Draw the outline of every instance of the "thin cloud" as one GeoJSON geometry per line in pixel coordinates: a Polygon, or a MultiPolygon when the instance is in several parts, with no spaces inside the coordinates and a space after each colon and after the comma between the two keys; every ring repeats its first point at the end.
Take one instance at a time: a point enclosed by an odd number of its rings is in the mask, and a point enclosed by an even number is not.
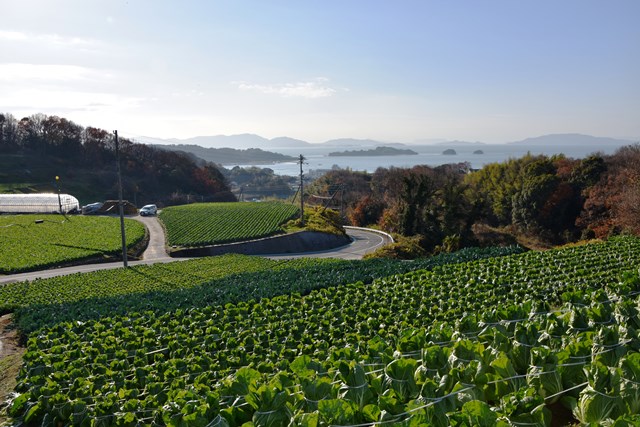
{"type": "Polygon", "coordinates": [[[71,47],[79,47],[86,48],[96,46],[99,42],[95,40],[86,38],[62,36],[58,34],[41,34],[16,31],[0,31],[0,41],[41,43],[48,46],[71,47]]]}
{"type": "Polygon", "coordinates": [[[73,65],[55,64],[40,64],[18,63],[5,63],[0,65],[0,81],[24,81],[28,80],[55,81],[71,81],[80,80],[98,77],[105,77],[109,75],[101,73],[93,69],[85,67],[73,65]]]}
{"type": "Polygon", "coordinates": [[[318,78],[313,80],[300,82],[263,85],[244,82],[233,82],[239,89],[245,91],[251,91],[266,94],[272,94],[287,98],[292,97],[299,97],[311,99],[329,97],[335,94],[336,90],[327,85],[329,79],[323,78],[318,78]]]}
{"type": "Polygon", "coordinates": [[[13,109],[23,110],[24,109],[32,109],[41,111],[46,110],[56,110],[75,111],[79,110],[92,111],[99,111],[112,108],[124,109],[135,108],[140,106],[144,100],[143,98],[119,95],[114,93],[73,91],[50,89],[26,89],[7,94],[2,100],[2,104],[13,109]]]}
{"type": "Polygon", "coordinates": [[[178,98],[184,98],[201,97],[205,95],[205,92],[195,89],[190,89],[192,90],[184,91],[179,91],[173,92],[172,91],[171,96],[178,98]]]}
{"type": "Polygon", "coordinates": [[[26,33],[14,31],[1,31],[0,29],[0,42],[1,40],[12,41],[25,41],[29,39],[26,33]]]}

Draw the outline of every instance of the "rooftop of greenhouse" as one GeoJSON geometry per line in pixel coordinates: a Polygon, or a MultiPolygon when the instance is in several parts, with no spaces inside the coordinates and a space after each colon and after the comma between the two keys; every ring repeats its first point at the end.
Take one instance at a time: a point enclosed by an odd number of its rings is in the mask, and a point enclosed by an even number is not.
{"type": "Polygon", "coordinates": [[[63,213],[68,213],[80,209],[79,202],[77,198],[68,194],[44,193],[38,193],[34,194],[0,194],[0,213],[60,213],[61,209],[63,213]]]}

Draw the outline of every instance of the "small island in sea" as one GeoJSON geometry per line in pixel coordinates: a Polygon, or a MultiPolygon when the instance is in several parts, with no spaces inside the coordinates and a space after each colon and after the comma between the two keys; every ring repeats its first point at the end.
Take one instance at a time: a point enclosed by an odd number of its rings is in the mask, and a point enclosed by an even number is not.
{"type": "Polygon", "coordinates": [[[327,155],[331,157],[344,156],[381,156],[404,155],[417,155],[418,153],[412,150],[408,149],[399,149],[391,147],[379,146],[374,149],[362,150],[357,150],[338,152],[332,152],[327,155]]]}
{"type": "Polygon", "coordinates": [[[483,150],[476,150],[472,153],[475,154],[481,155],[484,154],[483,150]]]}
{"type": "Polygon", "coordinates": [[[445,149],[442,154],[445,155],[455,155],[457,154],[455,150],[453,149],[445,149]]]}
{"type": "Polygon", "coordinates": [[[154,146],[161,150],[174,151],[180,151],[192,154],[203,160],[223,165],[254,164],[272,164],[282,162],[289,162],[297,160],[297,157],[267,151],[257,148],[240,149],[228,148],[207,148],[193,144],[163,145],[158,144],[154,146]]]}

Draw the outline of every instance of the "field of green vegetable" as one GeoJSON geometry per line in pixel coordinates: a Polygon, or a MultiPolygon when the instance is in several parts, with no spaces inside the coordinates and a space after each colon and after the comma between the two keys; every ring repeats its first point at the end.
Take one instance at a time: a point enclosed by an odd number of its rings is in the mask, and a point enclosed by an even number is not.
{"type": "Polygon", "coordinates": [[[379,279],[258,300],[248,291],[241,302],[163,312],[157,310],[85,321],[62,322],[31,333],[10,414],[28,425],[32,425],[304,426],[425,425],[548,426],[552,420],[594,425],[638,425],[640,408],[640,279],[638,275],[640,239],[625,237],[598,244],[445,265],[379,279]]]}
{"type": "Polygon", "coordinates": [[[280,295],[293,292],[304,294],[319,288],[358,282],[370,283],[373,279],[420,269],[430,269],[439,265],[523,252],[521,247],[500,248],[468,248],[452,254],[446,254],[409,262],[405,261],[374,259],[365,261],[348,261],[333,259],[298,259],[277,261],[265,258],[231,254],[164,264],[144,265],[36,280],[29,282],[19,282],[0,287],[0,314],[14,311],[21,331],[27,332],[63,321],[96,319],[104,316],[151,310],[161,312],[245,301],[248,295],[255,299],[280,295]]]}
{"type": "Polygon", "coordinates": [[[201,203],[169,207],[162,210],[159,217],[165,226],[169,245],[174,246],[194,247],[260,238],[283,232],[281,226],[299,213],[298,206],[279,202],[255,203],[232,202],[230,203],[201,203]]]}
{"type": "MultiPolygon", "coordinates": [[[[117,255],[121,250],[121,239],[119,218],[105,217],[65,216],[46,214],[31,215],[0,215],[0,275],[41,269],[102,256],[117,255]]],[[[144,239],[145,231],[144,226],[137,221],[125,219],[125,228],[128,248],[144,239]]]]}

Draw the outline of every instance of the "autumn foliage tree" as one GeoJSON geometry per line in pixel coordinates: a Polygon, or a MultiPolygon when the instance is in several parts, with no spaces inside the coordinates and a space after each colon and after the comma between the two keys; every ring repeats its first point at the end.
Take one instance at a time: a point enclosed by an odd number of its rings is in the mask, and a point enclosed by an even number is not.
{"type": "Polygon", "coordinates": [[[620,232],[629,232],[640,235],[640,143],[635,145],[620,148],[613,155],[604,157],[600,160],[592,159],[583,167],[587,180],[593,184],[585,189],[585,198],[584,207],[577,222],[579,226],[593,235],[600,238],[620,232]]]}
{"type": "Polygon", "coordinates": [[[335,184],[339,176],[340,182],[358,182],[357,190],[349,196],[349,219],[353,225],[375,225],[387,231],[414,238],[429,252],[465,245],[479,244],[473,231],[480,225],[516,236],[520,235],[535,236],[542,242],[559,244],[590,236],[601,237],[624,231],[640,233],[640,144],[623,148],[610,157],[597,153],[582,159],[571,159],[563,155],[549,156],[530,154],[503,162],[490,164],[477,171],[470,172],[468,165],[420,166],[409,168],[379,168],[372,175],[347,170],[333,171],[319,180],[325,188],[335,184]]]}
{"type": "MultiPolygon", "coordinates": [[[[346,217],[351,216],[353,210],[364,198],[372,196],[371,181],[371,176],[365,172],[353,171],[349,169],[333,169],[314,181],[306,187],[305,192],[308,198],[310,204],[319,204],[326,203],[329,198],[333,198],[332,203],[333,207],[340,203],[340,210],[344,210],[346,217]]],[[[367,208],[361,205],[362,210],[367,208]]]]}
{"type": "Polygon", "coordinates": [[[361,172],[346,170],[331,171],[314,183],[311,190],[326,191],[336,185],[346,185],[347,216],[352,224],[360,226],[375,225],[389,232],[415,237],[414,241],[420,241],[425,249],[432,250],[448,237],[455,236],[459,239],[466,239],[470,235],[469,205],[462,196],[465,186],[462,181],[468,165],[446,165],[433,168],[426,166],[417,166],[409,169],[401,168],[379,168],[371,175],[361,172]]]}
{"type": "Polygon", "coordinates": [[[355,206],[351,209],[349,211],[347,215],[352,225],[362,227],[378,223],[385,209],[385,205],[383,201],[375,199],[373,195],[366,195],[365,197],[356,202],[355,206]]]}
{"type": "MultiPolygon", "coordinates": [[[[91,198],[115,198],[118,194],[115,173],[115,146],[113,134],[104,130],[92,127],[85,128],[65,118],[37,114],[17,120],[9,114],[0,114],[0,152],[19,156],[21,164],[16,166],[11,178],[31,182],[47,182],[59,174],[67,186],[74,184],[91,193],[91,198]]],[[[193,196],[193,199],[229,201],[236,199],[231,193],[225,179],[216,166],[197,159],[192,155],[161,150],[144,144],[138,144],[126,138],[120,138],[120,155],[123,174],[124,197],[144,203],[170,204],[175,194],[193,196]]]]}

